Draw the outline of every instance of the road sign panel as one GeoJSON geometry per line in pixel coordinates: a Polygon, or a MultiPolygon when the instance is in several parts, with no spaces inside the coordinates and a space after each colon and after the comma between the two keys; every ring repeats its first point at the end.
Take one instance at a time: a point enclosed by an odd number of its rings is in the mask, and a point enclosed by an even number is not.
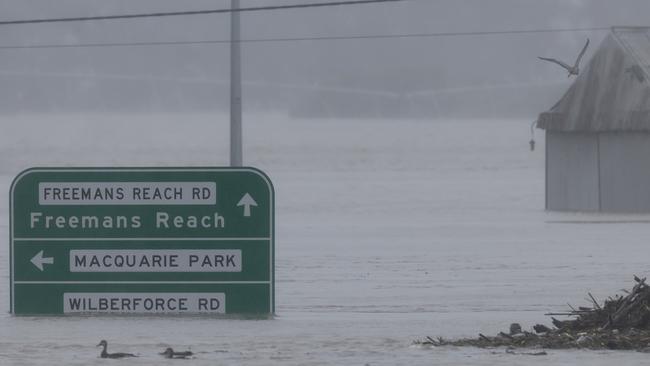
{"type": "Polygon", "coordinates": [[[265,174],[253,168],[34,168],[21,173],[12,183],[10,199],[11,312],[18,315],[107,313],[140,314],[152,313],[193,314],[254,313],[263,314],[274,313],[274,200],[272,184],[265,174]]]}

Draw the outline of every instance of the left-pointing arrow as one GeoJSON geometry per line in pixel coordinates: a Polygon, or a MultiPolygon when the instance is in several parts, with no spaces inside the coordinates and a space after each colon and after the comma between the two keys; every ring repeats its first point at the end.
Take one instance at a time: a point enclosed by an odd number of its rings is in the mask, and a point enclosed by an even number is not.
{"type": "Polygon", "coordinates": [[[43,250],[42,250],[36,254],[32,259],[31,257],[31,262],[41,271],[45,270],[44,269],[43,265],[46,264],[54,264],[54,258],[52,257],[43,257],[44,253],[43,254],[43,250]]]}

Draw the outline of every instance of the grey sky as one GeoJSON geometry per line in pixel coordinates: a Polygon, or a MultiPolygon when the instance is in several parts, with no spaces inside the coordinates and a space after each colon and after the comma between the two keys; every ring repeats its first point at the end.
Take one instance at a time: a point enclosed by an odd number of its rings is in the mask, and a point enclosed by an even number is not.
{"type": "MultiPolygon", "coordinates": [[[[567,79],[562,70],[537,60],[537,55],[572,60],[588,36],[593,40],[586,61],[607,32],[570,33],[400,39],[317,41],[244,44],[244,81],[313,85],[341,86],[398,92],[451,88],[462,86],[538,82],[567,79]]],[[[402,3],[251,13],[243,14],[243,38],[301,37],[443,32],[624,25],[650,25],[650,2],[643,0],[441,0],[413,0],[402,3]]],[[[22,72],[115,75],[129,75],[146,77],[228,79],[228,44],[216,45],[89,49],[26,50],[1,50],[0,73],[22,72]]],[[[225,39],[229,38],[229,15],[217,15],[79,23],[2,26],[0,45],[7,45],[225,39]]],[[[2,19],[14,19],[217,8],[229,7],[230,1],[204,0],[177,1],[163,0],[2,0],[0,4],[2,19]]],[[[295,0],[241,0],[242,6],[301,3],[295,0]]]]}

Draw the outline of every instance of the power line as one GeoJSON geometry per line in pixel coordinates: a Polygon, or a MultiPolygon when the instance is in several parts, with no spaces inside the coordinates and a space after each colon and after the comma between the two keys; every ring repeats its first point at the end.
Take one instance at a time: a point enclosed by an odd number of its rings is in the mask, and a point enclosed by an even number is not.
{"type": "MultiPolygon", "coordinates": [[[[592,27],[588,28],[560,28],[484,31],[458,32],[416,33],[390,34],[338,36],[301,37],[277,38],[243,39],[238,42],[242,43],[271,43],[292,42],[315,41],[353,40],[374,39],[426,38],[451,37],[485,36],[504,35],[554,33],[587,32],[608,31],[611,27],[592,27]]],[[[231,40],[198,40],[194,41],[168,41],[146,42],[112,43],[96,43],[62,44],[20,45],[12,45],[0,46],[0,50],[33,49],[79,48],[125,47],[153,46],[191,45],[214,44],[230,44],[231,40]]]]}
{"type": "Polygon", "coordinates": [[[27,24],[48,23],[71,22],[86,21],[107,20],[145,18],[195,15],[216,14],[238,12],[251,12],[281,10],[309,8],[360,5],[366,4],[396,2],[410,1],[412,0],[351,0],[349,1],[336,1],[317,3],[295,4],[287,5],[265,6],[251,7],[235,9],[218,9],[187,11],[128,14],[102,16],[82,17],[50,18],[20,20],[0,21],[0,25],[14,25],[27,24]]]}

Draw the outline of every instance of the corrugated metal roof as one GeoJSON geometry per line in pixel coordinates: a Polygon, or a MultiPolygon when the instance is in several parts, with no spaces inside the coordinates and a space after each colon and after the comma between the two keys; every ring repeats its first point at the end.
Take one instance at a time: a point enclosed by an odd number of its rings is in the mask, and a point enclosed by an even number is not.
{"type": "Polygon", "coordinates": [[[614,27],[598,48],[559,102],[548,111],[541,114],[537,124],[539,128],[558,131],[587,131],[591,132],[608,131],[643,131],[650,132],[650,27],[614,27]]]}

